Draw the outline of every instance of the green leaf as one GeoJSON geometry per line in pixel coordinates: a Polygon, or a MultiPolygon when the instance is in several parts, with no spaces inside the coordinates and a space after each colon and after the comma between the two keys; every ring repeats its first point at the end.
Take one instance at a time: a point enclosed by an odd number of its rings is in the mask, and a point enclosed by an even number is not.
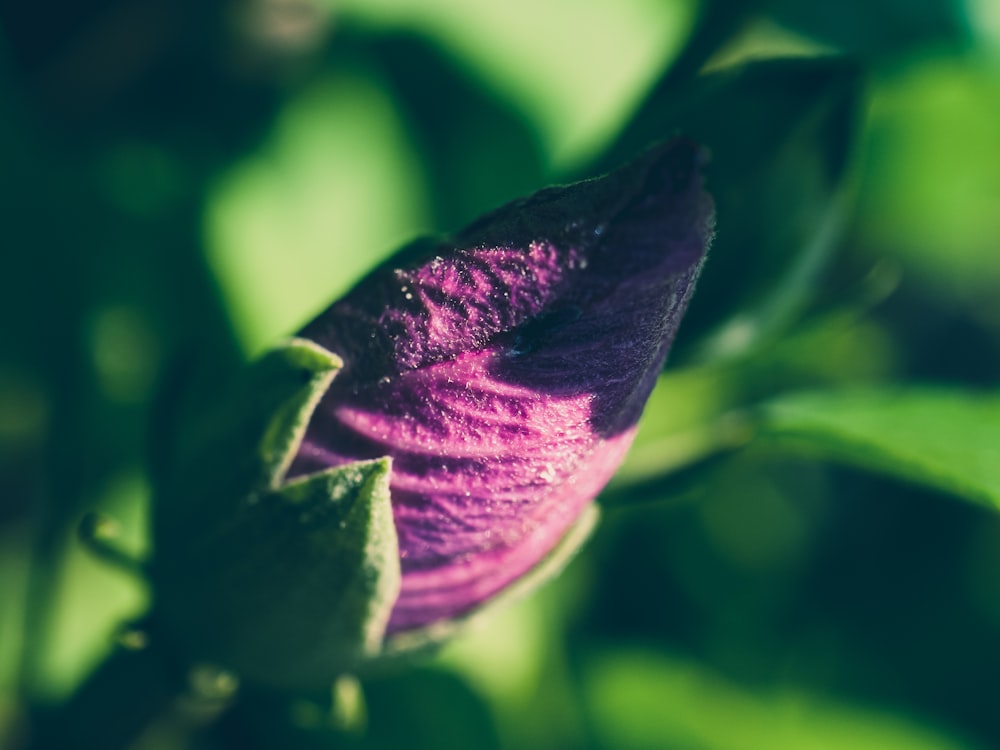
{"type": "Polygon", "coordinates": [[[963,306],[974,316],[989,321],[1000,283],[1000,265],[996,261],[1000,214],[997,208],[1000,191],[1000,151],[995,147],[1000,111],[1000,70],[989,56],[923,56],[914,64],[881,75],[875,80],[858,214],[859,245],[878,255],[899,260],[907,279],[920,285],[924,294],[963,306]]]}
{"type": "Polygon", "coordinates": [[[653,142],[680,131],[705,145],[712,157],[705,170],[707,188],[717,203],[717,236],[675,347],[675,358],[686,350],[702,357],[739,354],[784,328],[802,308],[835,243],[848,201],[842,186],[851,164],[860,101],[861,77],[857,65],[840,58],[790,58],[759,61],[699,77],[681,90],[668,73],[653,91],[618,141],[600,160],[596,171],[609,169],[653,142]]]}
{"type": "Polygon", "coordinates": [[[923,484],[993,507],[1000,507],[1000,396],[939,388],[873,389],[801,393],[778,398],[762,407],[761,436],[820,457],[844,462],[923,484]]]}
{"type": "Polygon", "coordinates": [[[680,86],[698,73],[709,60],[749,24],[759,13],[769,0],[704,0],[697,4],[695,21],[682,50],[669,66],[657,85],[656,91],[660,96],[669,95],[672,85],[680,86]]]}
{"type": "Polygon", "coordinates": [[[289,330],[295,330],[351,287],[370,265],[428,225],[424,204],[426,188],[410,135],[376,71],[354,55],[345,60],[330,60],[327,74],[309,76],[308,85],[293,87],[264,142],[233,163],[213,180],[205,202],[206,257],[245,351],[258,353],[289,330]]]}
{"type": "Polygon", "coordinates": [[[923,720],[818,694],[790,685],[741,685],[702,665],[657,652],[634,649],[613,651],[588,658],[583,665],[582,694],[600,746],[627,750],[644,748],[676,748],[706,750],[743,750],[747,748],[766,748],[770,750],[885,750],[892,747],[913,750],[970,750],[981,747],[926,724],[923,720]]]}
{"type": "Polygon", "coordinates": [[[901,4],[893,0],[843,0],[835,3],[821,4],[803,3],[798,0],[772,0],[769,10],[778,23],[811,38],[819,39],[841,50],[868,59],[899,59],[909,55],[918,55],[929,48],[958,48],[968,45],[972,23],[966,16],[968,5],[954,0],[912,0],[901,4]]]}
{"type": "Polygon", "coordinates": [[[164,561],[159,576],[160,616],[190,655],[222,665],[250,681],[285,688],[316,688],[328,684],[340,674],[354,669],[380,651],[385,627],[400,586],[399,554],[389,494],[390,458],[349,464],[299,479],[249,501],[226,527],[193,532],[184,553],[164,561]]]}

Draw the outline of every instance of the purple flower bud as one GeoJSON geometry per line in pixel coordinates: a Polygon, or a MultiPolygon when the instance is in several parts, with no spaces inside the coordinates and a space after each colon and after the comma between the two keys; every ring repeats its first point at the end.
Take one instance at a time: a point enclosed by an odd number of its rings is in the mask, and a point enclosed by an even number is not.
{"type": "Polygon", "coordinates": [[[701,150],[689,141],[677,138],[604,178],[542,191],[483,217],[450,239],[416,242],[385,263],[313,321],[300,334],[342,357],[344,365],[314,413],[288,476],[296,477],[352,461],[392,456],[391,495],[404,578],[386,633],[400,633],[470,612],[532,569],[553,549],[614,473],[632,440],[638,418],[659,373],[698,276],[712,232],[713,207],[700,178],[701,150]]]}

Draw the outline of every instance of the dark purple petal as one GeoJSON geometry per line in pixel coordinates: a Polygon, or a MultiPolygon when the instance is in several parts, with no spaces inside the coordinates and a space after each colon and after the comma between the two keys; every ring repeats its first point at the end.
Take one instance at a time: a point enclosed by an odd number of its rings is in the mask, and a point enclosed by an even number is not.
{"type": "Polygon", "coordinates": [[[711,236],[712,204],[701,185],[699,148],[682,138],[652,150],[634,163],[604,178],[546,190],[487,215],[449,240],[417,243],[383,264],[300,333],[341,356],[345,365],[317,409],[288,476],[297,476],[355,460],[392,455],[391,490],[403,569],[402,591],[391,616],[389,633],[420,627],[474,609],[540,562],[612,476],[631,442],[637,420],[663,363],[696,281],[711,236]]]}

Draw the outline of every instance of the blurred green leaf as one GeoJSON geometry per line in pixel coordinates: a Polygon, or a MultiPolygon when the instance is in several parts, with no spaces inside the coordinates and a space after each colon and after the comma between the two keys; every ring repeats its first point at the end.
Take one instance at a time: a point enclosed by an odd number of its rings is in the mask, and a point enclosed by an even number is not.
{"type": "Polygon", "coordinates": [[[654,501],[670,497],[717,468],[715,459],[748,443],[754,435],[752,405],[788,390],[874,383],[884,380],[893,370],[896,353],[887,332],[859,308],[851,306],[805,321],[780,339],[760,347],[744,356],[685,368],[670,368],[660,377],[642,415],[639,433],[625,461],[601,499],[608,504],[654,501]]]}
{"type": "Polygon", "coordinates": [[[237,163],[215,183],[207,201],[206,228],[209,260],[230,309],[244,350],[257,353],[280,336],[287,335],[352,286],[358,278],[402,242],[425,228],[424,176],[393,101],[386,94],[373,72],[344,69],[312,84],[290,100],[264,146],[237,163]]]}
{"type": "MultiPolygon", "coordinates": [[[[3,582],[0,586],[0,706],[14,690],[16,686],[23,642],[23,609],[27,592],[29,565],[29,550],[26,531],[17,527],[5,528],[0,531],[0,572],[3,582]]],[[[0,707],[0,740],[4,732],[2,710],[0,707]]]]}
{"type": "Polygon", "coordinates": [[[716,53],[749,25],[760,11],[769,4],[770,0],[703,0],[697,4],[696,18],[683,48],[656,86],[661,96],[670,92],[671,84],[682,85],[694,77],[716,53]]]}
{"type": "Polygon", "coordinates": [[[366,41],[390,87],[390,92],[427,178],[426,198],[432,212],[430,226],[440,230],[451,230],[465,225],[483,212],[538,189],[544,182],[545,153],[529,119],[498,95],[482,85],[471,72],[447,57],[437,45],[419,35],[406,33],[381,36],[366,41]]]}
{"type": "Polygon", "coordinates": [[[600,160],[598,171],[610,168],[649,144],[679,130],[706,145],[712,160],[705,170],[707,186],[717,205],[717,237],[675,347],[681,357],[697,343],[699,355],[737,354],[778,332],[804,305],[833,248],[848,200],[842,184],[849,170],[861,97],[861,75],[857,66],[842,58],[800,58],[764,60],[702,76],[679,92],[668,74],[653,92],[616,143],[600,160]]]}
{"type": "Polygon", "coordinates": [[[957,46],[968,41],[969,31],[966,20],[966,0],[909,0],[903,3],[896,0],[842,0],[830,3],[804,3],[797,0],[771,0],[770,12],[780,22],[803,33],[833,45],[845,52],[870,58],[884,58],[909,53],[926,47],[948,45],[957,46]]]}
{"type": "Polygon", "coordinates": [[[1000,397],[994,394],[977,394],[950,389],[915,388],[901,389],[878,388],[872,389],[802,393],[779,397],[762,407],[761,436],[820,457],[848,463],[934,487],[995,508],[1000,507],[1000,397]]]}
{"type": "MultiPolygon", "coordinates": [[[[510,0],[500,3],[471,3],[458,0],[339,0],[337,5],[347,18],[356,17],[381,30],[407,30],[417,32],[436,43],[457,65],[478,78],[482,88],[502,97],[530,118],[553,161],[563,164],[585,158],[614,134],[628,110],[670,58],[678,52],[693,21],[695,4],[687,0],[550,0],[544,4],[529,0],[510,0]]],[[[478,206],[477,213],[492,207],[478,206]]]]}
{"type": "Polygon", "coordinates": [[[365,684],[370,711],[369,734],[362,747],[375,749],[404,747],[414,750],[464,750],[468,748],[494,750],[500,747],[495,721],[482,697],[459,677],[446,672],[429,669],[417,669],[387,680],[375,680],[365,684]]]}
{"type": "Polygon", "coordinates": [[[738,685],[702,666],[656,652],[620,651],[591,657],[584,671],[584,693],[601,746],[623,750],[741,750],[752,747],[773,750],[957,750],[978,747],[908,717],[869,707],[864,708],[791,688],[767,689],[738,685]]]}
{"type": "Polygon", "coordinates": [[[961,57],[934,56],[880,77],[874,82],[867,155],[860,194],[858,234],[864,244],[899,258],[928,291],[968,306],[975,314],[1000,319],[996,290],[1000,288],[1000,263],[996,263],[1000,232],[1000,151],[997,147],[997,124],[1000,120],[1000,69],[994,57],[961,57]]]}

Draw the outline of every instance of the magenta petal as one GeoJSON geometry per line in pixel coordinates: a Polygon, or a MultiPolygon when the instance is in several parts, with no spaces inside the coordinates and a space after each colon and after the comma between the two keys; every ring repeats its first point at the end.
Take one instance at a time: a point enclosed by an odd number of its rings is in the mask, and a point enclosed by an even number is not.
{"type": "Polygon", "coordinates": [[[632,440],[634,428],[663,363],[696,281],[711,236],[712,202],[701,186],[699,148],[681,138],[655,149],[627,167],[600,179],[547,190],[499,209],[447,241],[425,243],[403,251],[308,325],[301,334],[343,357],[344,367],[317,409],[290,472],[291,477],[356,460],[392,455],[391,491],[403,573],[402,589],[389,622],[390,634],[469,612],[541,562],[612,476],[632,440]]]}

